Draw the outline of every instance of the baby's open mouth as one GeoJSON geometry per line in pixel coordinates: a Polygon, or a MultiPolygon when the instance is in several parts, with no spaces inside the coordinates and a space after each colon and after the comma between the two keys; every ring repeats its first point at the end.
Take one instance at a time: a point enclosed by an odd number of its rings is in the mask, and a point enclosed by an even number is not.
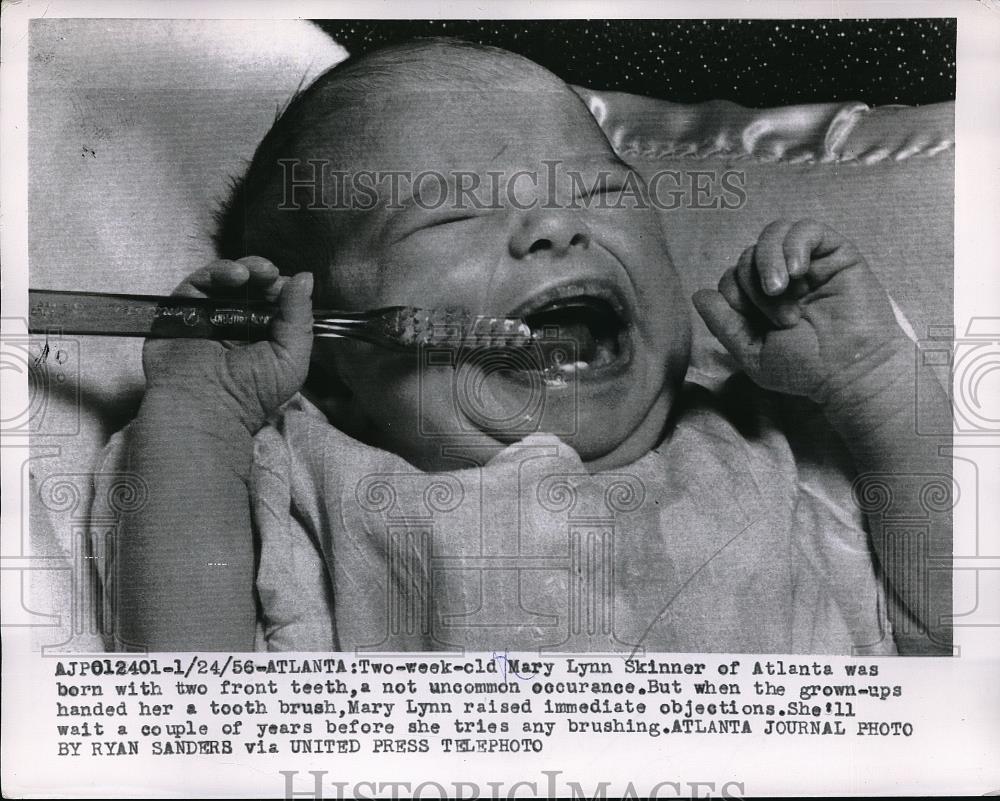
{"type": "Polygon", "coordinates": [[[627,366],[631,353],[629,332],[624,303],[615,291],[603,286],[565,285],[543,293],[518,308],[510,315],[524,320],[531,332],[531,341],[523,348],[506,354],[505,364],[501,371],[513,378],[526,378],[540,373],[548,386],[563,386],[570,380],[595,380],[617,374],[627,366]]]}
{"type": "Polygon", "coordinates": [[[614,364],[620,357],[623,349],[621,339],[624,328],[622,320],[610,303],[600,298],[584,295],[549,302],[523,318],[531,330],[532,340],[537,349],[542,368],[547,371],[568,375],[595,370],[614,364]]]}

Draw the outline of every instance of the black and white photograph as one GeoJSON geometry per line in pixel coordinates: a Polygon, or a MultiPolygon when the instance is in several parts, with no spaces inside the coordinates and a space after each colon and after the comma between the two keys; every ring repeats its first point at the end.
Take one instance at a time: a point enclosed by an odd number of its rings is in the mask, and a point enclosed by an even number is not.
{"type": "Polygon", "coordinates": [[[16,797],[149,797],[201,793],[208,797],[659,797],[998,791],[996,691],[976,684],[995,672],[1000,566],[994,521],[998,435],[995,189],[997,93],[989,89],[1000,19],[988,3],[854,3],[724,3],[635,5],[634,18],[560,4],[550,19],[454,4],[444,13],[390,4],[373,19],[356,5],[310,4],[293,13],[253,3],[125,7],[5,5],[24,37],[4,49],[4,117],[4,213],[3,420],[4,518],[4,752],[4,791],[16,797]],[[823,770],[766,773],[760,757],[780,747],[830,755],[823,770]],[[907,780],[880,778],[885,762],[935,753],[907,780]],[[42,772],[25,762],[27,730],[37,731],[42,772]],[[944,739],[968,744],[957,760],[939,756],[944,739]],[[12,705],[7,686],[37,687],[12,705]],[[963,100],[963,79],[988,100],[963,100]]]}

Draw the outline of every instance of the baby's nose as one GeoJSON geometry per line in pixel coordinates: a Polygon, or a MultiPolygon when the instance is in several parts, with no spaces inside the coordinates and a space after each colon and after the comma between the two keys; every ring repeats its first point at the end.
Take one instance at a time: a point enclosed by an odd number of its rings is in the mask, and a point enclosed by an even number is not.
{"type": "Polygon", "coordinates": [[[509,246],[510,253],[515,258],[521,259],[533,254],[546,253],[551,256],[564,256],[572,249],[578,247],[584,249],[590,245],[590,236],[587,228],[577,216],[568,210],[557,210],[535,209],[528,212],[512,234],[509,246]]]}

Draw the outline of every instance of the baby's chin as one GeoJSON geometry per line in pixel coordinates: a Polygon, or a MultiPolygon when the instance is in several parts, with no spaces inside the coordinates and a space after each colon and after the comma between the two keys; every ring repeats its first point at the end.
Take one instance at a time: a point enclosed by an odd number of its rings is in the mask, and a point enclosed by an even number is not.
{"type": "Polygon", "coordinates": [[[537,434],[554,436],[575,450],[586,470],[591,473],[624,468],[640,459],[661,442],[674,400],[674,392],[664,391],[626,426],[621,426],[622,416],[614,404],[587,404],[570,414],[565,407],[557,411],[550,405],[541,418],[515,425],[519,409],[511,409],[503,420],[493,417],[490,428],[484,428],[481,411],[475,415],[456,417],[455,412],[460,402],[448,410],[442,405],[429,412],[426,406],[419,413],[419,425],[408,426],[394,425],[346,432],[371,445],[394,453],[418,469],[429,472],[439,472],[484,466],[503,451],[537,434]],[[615,426],[608,424],[611,419],[617,421],[615,426]]]}
{"type": "MultiPolygon", "coordinates": [[[[548,435],[556,437],[575,451],[587,471],[592,473],[623,468],[636,462],[660,444],[666,429],[673,398],[665,394],[658,399],[637,424],[623,436],[594,421],[590,415],[582,413],[579,420],[540,426],[502,433],[480,431],[461,437],[444,436],[428,449],[429,442],[411,443],[407,453],[400,453],[408,461],[421,469],[434,472],[486,464],[500,452],[523,442],[533,435],[548,435]],[[575,424],[579,430],[572,430],[575,424]]],[[[607,410],[597,418],[605,420],[615,410],[607,410]]],[[[398,442],[391,449],[398,451],[398,442]]]]}
{"type": "MultiPolygon", "coordinates": [[[[675,397],[674,386],[665,386],[653,397],[627,393],[627,383],[610,381],[598,388],[570,382],[559,388],[548,387],[535,394],[521,386],[499,387],[500,379],[495,378],[484,386],[454,384],[454,418],[446,414],[428,416],[424,409],[425,429],[437,430],[438,435],[414,440],[398,430],[389,434],[393,442],[383,444],[398,452],[401,446],[408,451],[404,458],[424,470],[447,470],[458,466],[483,465],[503,450],[536,434],[555,436],[573,449],[590,472],[617,469],[634,463],[659,444],[663,436],[675,397]]],[[[443,412],[444,404],[436,408],[443,412]]]]}
{"type": "Polygon", "coordinates": [[[665,394],[659,397],[638,426],[623,439],[612,441],[604,439],[594,443],[596,452],[600,452],[600,456],[592,456],[581,454],[581,458],[591,473],[620,469],[633,464],[659,445],[663,440],[674,401],[673,394],[665,394]]]}

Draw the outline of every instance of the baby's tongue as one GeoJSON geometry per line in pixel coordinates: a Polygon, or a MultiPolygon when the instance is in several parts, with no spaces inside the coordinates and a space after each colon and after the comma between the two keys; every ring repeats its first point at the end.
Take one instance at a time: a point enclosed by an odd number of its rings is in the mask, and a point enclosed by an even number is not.
{"type": "Polygon", "coordinates": [[[547,326],[541,337],[537,341],[541,350],[544,366],[552,368],[560,363],[593,362],[597,354],[598,343],[590,326],[581,320],[568,320],[556,326],[547,326]]]}
{"type": "Polygon", "coordinates": [[[561,366],[594,367],[612,362],[618,355],[618,339],[622,323],[608,303],[598,299],[588,298],[556,304],[527,317],[526,321],[532,330],[532,339],[540,347],[544,369],[551,370],[561,366]]]}

